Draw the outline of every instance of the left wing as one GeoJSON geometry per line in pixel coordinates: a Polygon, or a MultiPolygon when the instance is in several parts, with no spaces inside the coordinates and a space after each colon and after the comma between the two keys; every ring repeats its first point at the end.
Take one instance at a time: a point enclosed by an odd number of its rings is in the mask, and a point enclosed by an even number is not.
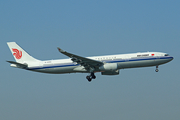
{"type": "Polygon", "coordinates": [[[80,65],[86,67],[84,68],[88,70],[92,70],[92,71],[96,69],[99,69],[100,66],[103,65],[103,62],[94,60],[92,59],[87,58],[83,57],[70,53],[67,52],[62,50],[63,49],[58,48],[59,52],[60,52],[65,55],[71,58],[72,61],[77,63],[80,64],[80,65]]]}

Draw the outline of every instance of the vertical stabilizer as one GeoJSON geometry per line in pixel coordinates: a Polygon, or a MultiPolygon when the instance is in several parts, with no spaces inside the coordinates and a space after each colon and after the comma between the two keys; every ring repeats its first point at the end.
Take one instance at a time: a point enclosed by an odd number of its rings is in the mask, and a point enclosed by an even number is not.
{"type": "Polygon", "coordinates": [[[36,59],[31,56],[18,45],[14,42],[7,42],[8,46],[9,46],[10,50],[12,53],[16,61],[16,62],[20,63],[24,63],[24,61],[33,61],[31,62],[40,61],[36,59]]]}

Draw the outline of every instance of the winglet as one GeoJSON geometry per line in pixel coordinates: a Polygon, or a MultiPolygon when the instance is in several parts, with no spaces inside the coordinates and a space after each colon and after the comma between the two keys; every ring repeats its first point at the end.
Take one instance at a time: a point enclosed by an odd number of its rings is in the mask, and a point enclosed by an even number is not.
{"type": "Polygon", "coordinates": [[[66,52],[64,51],[58,47],[57,48],[59,51],[59,52],[63,53],[61,52],[66,52]]]}

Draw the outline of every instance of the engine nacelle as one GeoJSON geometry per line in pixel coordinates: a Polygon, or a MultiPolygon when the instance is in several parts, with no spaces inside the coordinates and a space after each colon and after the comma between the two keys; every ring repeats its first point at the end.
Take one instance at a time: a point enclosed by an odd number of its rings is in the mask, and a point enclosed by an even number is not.
{"type": "Polygon", "coordinates": [[[117,67],[117,63],[107,63],[99,67],[100,70],[105,71],[116,71],[118,66],[117,67]]]}
{"type": "Polygon", "coordinates": [[[101,72],[102,75],[119,75],[119,70],[115,70],[117,71],[109,71],[101,72]]]}

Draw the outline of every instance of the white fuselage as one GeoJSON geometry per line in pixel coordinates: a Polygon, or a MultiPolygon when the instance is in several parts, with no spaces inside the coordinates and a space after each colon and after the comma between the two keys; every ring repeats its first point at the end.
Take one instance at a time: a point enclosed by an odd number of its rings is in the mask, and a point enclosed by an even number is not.
{"type": "MultiPolygon", "coordinates": [[[[87,58],[102,62],[105,64],[117,63],[117,69],[121,69],[132,68],[142,67],[157,66],[168,62],[172,60],[174,58],[165,53],[157,52],[144,52],[142,53],[123,54],[113,55],[101,56],[87,57],[87,58]]],[[[74,62],[70,59],[62,59],[58,60],[51,60],[35,62],[31,62],[27,61],[28,63],[28,68],[25,69],[38,72],[49,73],[57,74],[68,73],[83,72],[87,73],[90,71],[88,71],[82,66],[81,65],[74,62]]],[[[102,72],[102,70],[98,70],[98,69],[94,71],[97,72],[102,72]]],[[[26,64],[26,61],[25,62],[26,64]]]]}

